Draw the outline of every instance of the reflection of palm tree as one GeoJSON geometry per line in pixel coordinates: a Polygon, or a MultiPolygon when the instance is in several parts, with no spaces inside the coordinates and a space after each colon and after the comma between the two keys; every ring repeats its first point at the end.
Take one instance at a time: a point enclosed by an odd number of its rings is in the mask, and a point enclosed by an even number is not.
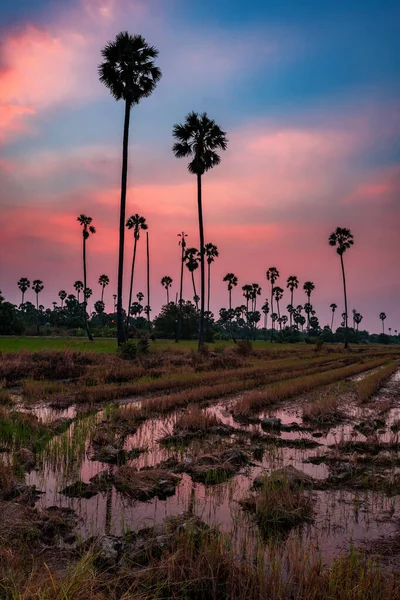
{"type": "Polygon", "coordinates": [[[188,171],[197,176],[197,194],[199,227],[200,249],[201,293],[200,323],[199,334],[199,350],[203,345],[204,341],[205,283],[204,238],[202,202],[202,177],[206,172],[219,164],[221,160],[217,150],[226,150],[228,144],[225,132],[221,130],[219,126],[204,113],[200,115],[192,111],[187,117],[184,124],[175,125],[173,129],[173,135],[176,141],[173,147],[173,152],[177,158],[190,157],[191,161],[188,166],[188,171]]]}
{"type": "Polygon", "coordinates": [[[232,307],[232,289],[238,285],[238,278],[232,273],[228,273],[223,279],[223,281],[228,283],[227,290],[228,288],[229,296],[229,308],[231,311],[232,307]]]}
{"type": "Polygon", "coordinates": [[[333,330],[333,326],[335,311],[337,307],[338,306],[334,303],[333,302],[330,306],[332,312],[331,327],[332,332],[333,330]]]}
{"type": "MultiPolygon", "coordinates": [[[[186,266],[191,274],[192,278],[192,282],[194,294],[195,299],[197,295],[194,276],[194,272],[199,266],[200,257],[200,253],[197,249],[192,247],[186,250],[184,258],[186,266]]],[[[196,306],[197,311],[198,309],[198,300],[195,300],[196,306]]]]}
{"type": "Polygon", "coordinates": [[[344,291],[345,311],[345,348],[349,347],[348,346],[348,319],[347,296],[345,273],[343,259],[343,255],[347,249],[348,249],[354,244],[354,240],[350,230],[346,228],[340,228],[338,227],[329,237],[328,241],[329,245],[337,248],[337,252],[340,256],[342,272],[343,284],[344,291]]]}
{"type": "Polygon", "coordinates": [[[382,322],[382,329],[383,333],[385,333],[384,326],[384,322],[387,317],[385,313],[383,312],[382,311],[379,315],[379,318],[382,322]]]}
{"type": "Polygon", "coordinates": [[[102,51],[104,61],[99,67],[100,80],[106,86],[117,101],[121,99],[125,100],[125,111],[123,145],[120,209],[119,239],[118,283],[117,306],[117,336],[119,345],[125,341],[122,305],[123,277],[125,223],[126,196],[128,165],[128,148],[130,113],[133,106],[139,104],[142,99],[151,95],[161,77],[161,70],[155,66],[154,61],[158,55],[156,48],[148,45],[143,37],[139,35],[132,36],[125,32],[121,32],[116,36],[115,41],[108,43],[102,51]]]}

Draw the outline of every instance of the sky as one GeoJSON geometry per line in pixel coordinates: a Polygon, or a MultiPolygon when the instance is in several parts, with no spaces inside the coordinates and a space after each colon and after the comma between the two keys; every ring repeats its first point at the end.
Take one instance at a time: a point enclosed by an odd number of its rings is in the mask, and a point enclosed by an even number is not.
{"type": "MultiPolygon", "coordinates": [[[[307,301],[301,285],[308,279],[316,284],[312,299],[322,326],[330,321],[329,305],[336,302],[339,315],[344,309],[339,257],[326,241],[336,226],[351,228],[356,244],[345,254],[349,307],[364,314],[363,327],[380,332],[379,312],[387,313],[386,328],[400,329],[400,2],[385,0],[314,0],[276,2],[227,0],[17,0],[12,3],[0,0],[0,287],[7,300],[20,304],[19,277],[44,280],[40,301],[46,306],[57,300],[60,288],[72,294],[74,280],[82,279],[81,232],[76,217],[82,212],[91,216],[98,232],[88,240],[88,284],[94,291],[92,302],[100,298],[99,276],[105,272],[111,279],[105,293],[106,309],[111,308],[116,286],[122,139],[124,108],[98,80],[97,67],[101,60],[101,48],[121,30],[141,34],[160,50],[157,62],[164,74],[154,93],[131,111],[127,216],[137,212],[146,217],[149,226],[152,316],[157,314],[166,297],[160,281],[165,274],[173,277],[172,298],[178,290],[180,258],[177,233],[185,230],[189,246],[199,246],[195,177],[187,171],[186,161],[172,156],[172,126],[183,121],[188,111],[206,111],[227,133],[229,144],[220,165],[205,175],[203,185],[205,240],[217,245],[220,257],[212,264],[211,309],[216,312],[229,301],[222,277],[232,271],[240,278],[232,297],[235,305],[243,304],[241,285],[256,282],[262,286],[262,299],[270,295],[265,270],[275,265],[282,275],[277,283],[284,289],[288,275],[296,275],[300,281],[294,304],[307,301]]],[[[134,292],[145,291],[145,237],[140,238],[134,292]]],[[[125,260],[127,276],[133,248],[132,235],[127,236],[125,260]]],[[[184,296],[188,299],[193,296],[188,272],[185,273],[184,296]]],[[[125,305],[128,293],[128,275],[124,287],[125,305]]],[[[32,290],[25,299],[35,300],[32,290]]],[[[282,303],[289,303],[288,292],[282,303]]]]}

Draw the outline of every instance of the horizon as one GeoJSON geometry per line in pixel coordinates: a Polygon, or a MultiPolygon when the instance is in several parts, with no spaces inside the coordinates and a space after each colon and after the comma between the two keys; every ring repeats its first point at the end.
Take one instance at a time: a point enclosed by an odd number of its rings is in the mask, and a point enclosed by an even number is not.
{"type": "MultiPolygon", "coordinates": [[[[396,26],[400,17],[400,7],[393,2],[340,2],[329,8],[310,1],[301,7],[293,1],[285,8],[266,8],[260,0],[247,10],[238,2],[202,3],[202,11],[179,0],[170,2],[168,9],[158,1],[77,0],[63,4],[42,0],[33,5],[24,0],[17,6],[0,7],[4,16],[0,54],[0,152],[2,247],[0,286],[5,299],[19,305],[21,295],[16,282],[22,277],[44,280],[40,303],[50,307],[61,289],[74,294],[73,281],[82,280],[81,231],[76,219],[81,212],[90,215],[98,232],[88,240],[88,286],[94,290],[89,307],[100,297],[99,275],[106,273],[111,281],[105,292],[106,311],[116,290],[123,102],[116,102],[98,80],[97,67],[101,60],[101,48],[121,30],[141,34],[158,49],[163,77],[151,97],[132,109],[127,204],[127,217],[136,212],[147,218],[150,239],[152,316],[157,315],[166,297],[159,280],[165,275],[172,276],[171,300],[178,288],[180,257],[177,233],[188,232],[187,245],[199,248],[195,177],[188,173],[185,159],[177,161],[172,154],[172,127],[192,111],[206,111],[227,133],[229,145],[220,165],[203,177],[205,241],[217,244],[220,256],[212,265],[211,309],[217,318],[219,308],[228,306],[228,293],[222,279],[227,272],[235,272],[240,282],[233,294],[233,305],[244,304],[240,286],[256,281],[262,288],[261,300],[271,295],[265,271],[275,265],[282,275],[276,284],[285,289],[284,308],[289,302],[285,279],[294,274],[301,280],[293,304],[307,301],[301,285],[307,280],[315,283],[312,301],[322,326],[330,322],[330,303],[337,303],[337,323],[344,309],[340,264],[336,251],[327,244],[330,233],[338,226],[351,228],[356,244],[344,255],[349,299],[349,324],[353,307],[365,317],[360,328],[380,333],[379,312],[386,312],[385,328],[400,329],[400,285],[398,274],[400,208],[399,97],[400,40],[396,26]]],[[[145,291],[145,236],[140,237],[134,294],[145,291]]],[[[124,308],[127,302],[133,235],[126,231],[124,308]]],[[[185,269],[184,297],[192,297],[189,274],[185,269]]]]}

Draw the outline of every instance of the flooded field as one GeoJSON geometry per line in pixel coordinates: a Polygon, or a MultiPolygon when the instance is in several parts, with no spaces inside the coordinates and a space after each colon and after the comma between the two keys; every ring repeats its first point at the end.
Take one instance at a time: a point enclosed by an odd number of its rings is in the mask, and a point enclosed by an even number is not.
{"type": "MultiPolygon", "coordinates": [[[[34,582],[39,565],[35,553],[43,553],[48,565],[64,582],[72,566],[89,555],[96,561],[98,594],[92,598],[108,598],[103,577],[105,566],[122,577],[128,551],[140,547],[141,557],[130,577],[131,594],[114,598],[197,597],[189,595],[165,595],[165,580],[158,581],[156,573],[183,552],[201,546],[201,552],[217,552],[213,545],[218,538],[218,551],[229,564],[244,564],[253,583],[250,598],[263,598],[264,586],[274,586],[270,598],[325,598],[311,593],[332,577],[336,586],[345,585],[337,575],[337,569],[352,569],[353,575],[380,581],[379,596],[357,596],[350,590],[331,598],[395,598],[400,585],[396,574],[400,571],[400,355],[391,349],[365,348],[348,353],[329,349],[296,351],[272,355],[266,351],[206,353],[203,357],[171,355],[131,362],[110,357],[66,356],[0,356],[2,399],[0,429],[0,491],[3,519],[0,525],[8,555],[17,555],[15,540],[26,515],[17,511],[33,511],[39,527],[29,543],[18,539],[30,556],[29,569],[34,582]],[[152,595],[143,567],[154,569],[150,585],[160,584],[164,595],[152,595]],[[52,536],[43,538],[40,528],[47,527],[52,522],[52,536]],[[8,516],[14,510],[16,522],[8,516]]],[[[11,596],[9,571],[3,568],[2,579],[6,598],[37,596],[11,596]]],[[[38,579],[41,587],[51,584],[53,576],[38,579]]],[[[174,575],[168,571],[168,586],[174,575]]]]}

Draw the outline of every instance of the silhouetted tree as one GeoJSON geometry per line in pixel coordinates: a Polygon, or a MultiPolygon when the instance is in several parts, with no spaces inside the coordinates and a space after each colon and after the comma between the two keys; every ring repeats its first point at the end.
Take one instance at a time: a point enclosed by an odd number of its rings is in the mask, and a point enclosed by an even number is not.
{"type": "Polygon", "coordinates": [[[267,339],[267,319],[269,311],[269,303],[267,299],[266,299],[261,309],[264,315],[264,321],[265,335],[265,339],[267,339]]]}
{"type": "Polygon", "coordinates": [[[178,327],[176,329],[176,334],[175,341],[178,342],[181,336],[182,326],[182,313],[183,291],[183,274],[184,270],[186,242],[185,237],[186,239],[187,235],[183,230],[180,234],[177,234],[179,238],[179,245],[181,248],[181,257],[180,280],[179,303],[180,310],[179,311],[178,327]]]}
{"type": "Polygon", "coordinates": [[[357,328],[357,332],[359,329],[359,325],[361,322],[363,318],[363,316],[358,312],[356,312],[355,316],[354,314],[354,318],[357,328]]]}
{"type": "Polygon", "coordinates": [[[255,283],[254,282],[251,286],[251,293],[250,297],[252,301],[252,312],[256,312],[257,302],[257,296],[261,296],[262,289],[259,284],[255,283]]]}
{"type": "Polygon", "coordinates": [[[201,297],[199,339],[199,349],[203,347],[204,339],[205,285],[204,242],[204,236],[202,202],[202,176],[206,172],[219,164],[221,160],[217,152],[219,150],[225,151],[228,145],[226,134],[213,120],[209,119],[206,113],[199,114],[192,112],[187,116],[184,124],[175,125],[173,129],[173,136],[176,140],[173,147],[173,152],[177,158],[190,157],[191,161],[188,166],[189,172],[197,176],[197,195],[199,226],[201,275],[201,297]]]}
{"type": "Polygon", "coordinates": [[[77,293],[77,300],[79,304],[79,296],[82,291],[83,291],[84,287],[84,285],[82,281],[78,280],[74,282],[74,287],[77,293]]]}
{"type": "Polygon", "coordinates": [[[139,304],[140,303],[142,302],[144,298],[144,294],[142,292],[138,292],[138,294],[136,296],[138,300],[139,304]]]}
{"type": "Polygon", "coordinates": [[[32,284],[32,288],[36,295],[36,307],[38,311],[39,309],[39,299],[38,301],[39,294],[44,288],[43,282],[40,280],[34,280],[32,284]]]}
{"type": "Polygon", "coordinates": [[[105,306],[103,301],[99,300],[94,303],[94,308],[97,314],[101,314],[104,312],[105,306]]]}
{"type": "Polygon", "coordinates": [[[102,51],[104,61],[99,67],[99,73],[100,81],[106,86],[117,101],[123,99],[125,103],[125,109],[121,187],[119,238],[118,282],[117,299],[117,336],[119,345],[125,341],[125,335],[122,306],[123,278],[125,219],[128,163],[128,148],[130,113],[132,107],[138,104],[142,99],[151,95],[161,77],[161,71],[154,62],[158,55],[158,51],[155,47],[149,46],[141,35],[131,35],[127,32],[121,32],[116,37],[114,41],[107,44],[102,51]]]}
{"type": "MultiPolygon", "coordinates": [[[[280,313],[280,306],[279,302],[283,297],[283,289],[278,286],[277,286],[273,288],[273,296],[276,302],[277,308],[278,316],[279,320],[281,316],[280,313]]],[[[280,325],[280,330],[281,328],[281,321],[278,321],[280,325]]]]}
{"type": "Polygon", "coordinates": [[[345,272],[344,268],[343,255],[347,249],[348,249],[354,244],[354,240],[350,230],[346,228],[338,228],[329,236],[328,242],[330,246],[337,248],[337,252],[340,257],[342,273],[344,293],[345,311],[345,342],[344,347],[348,348],[348,317],[347,296],[345,272]]]}
{"type": "MultiPolygon", "coordinates": [[[[315,287],[314,283],[310,281],[308,281],[304,283],[303,288],[307,296],[307,303],[310,304],[311,304],[311,294],[315,287]]],[[[309,312],[308,315],[307,327],[309,327],[309,312]]]]}
{"type": "MultiPolygon", "coordinates": [[[[272,318],[272,314],[274,314],[273,309],[273,289],[275,285],[276,280],[279,278],[279,272],[276,267],[271,267],[267,270],[266,274],[267,280],[271,282],[271,303],[270,301],[271,309],[271,318],[272,318]]],[[[276,320],[272,319],[271,337],[271,343],[273,340],[274,324],[276,320]]]]}
{"type": "Polygon", "coordinates": [[[211,264],[219,255],[218,249],[215,245],[211,243],[206,243],[204,250],[207,261],[208,271],[208,284],[207,288],[208,293],[207,298],[207,312],[210,312],[210,300],[211,278],[211,264]]]}
{"type": "Polygon", "coordinates": [[[227,273],[223,279],[224,282],[227,282],[228,286],[227,287],[229,295],[229,309],[232,309],[232,289],[238,285],[238,278],[232,273],[227,273]]]}
{"type": "MultiPolygon", "coordinates": [[[[129,230],[133,230],[134,241],[132,262],[131,269],[131,273],[129,293],[129,301],[128,306],[131,306],[133,289],[134,273],[136,258],[137,247],[137,243],[140,238],[140,232],[149,229],[145,218],[136,213],[127,219],[126,226],[129,230]]],[[[129,328],[129,312],[128,310],[127,325],[127,331],[129,328]]]]}
{"type": "Polygon", "coordinates": [[[249,300],[251,299],[252,293],[252,286],[251,284],[247,284],[243,286],[242,287],[243,295],[246,301],[246,311],[248,314],[249,310],[249,300]]]}
{"type": "MultiPolygon", "coordinates": [[[[104,275],[100,275],[98,282],[102,289],[101,296],[101,301],[104,305],[104,291],[106,286],[109,285],[109,278],[107,275],[103,274],[104,275]]],[[[103,310],[104,312],[104,307],[103,310]]]]}
{"type": "Polygon", "coordinates": [[[146,261],[147,267],[146,271],[147,277],[146,276],[147,282],[147,305],[145,310],[147,318],[149,332],[151,335],[151,325],[150,314],[151,310],[150,297],[150,262],[149,239],[149,234],[146,230],[146,256],[147,260],[146,261]]]}
{"type": "MultiPolygon", "coordinates": [[[[198,268],[200,260],[200,252],[194,247],[186,249],[184,258],[186,266],[191,274],[194,293],[194,298],[198,297],[197,296],[194,275],[194,271],[198,268]]],[[[196,305],[196,309],[198,309],[198,300],[195,300],[196,305]]]]}
{"type": "Polygon", "coordinates": [[[171,286],[173,281],[171,277],[167,276],[164,276],[161,280],[161,285],[165,288],[167,296],[167,304],[169,304],[169,289],[171,286]]]}
{"type": "Polygon", "coordinates": [[[387,317],[385,313],[383,312],[382,311],[379,315],[379,318],[382,322],[382,328],[383,334],[385,333],[384,324],[384,322],[387,317]]]}
{"type": "Polygon", "coordinates": [[[26,278],[20,278],[20,279],[17,284],[22,294],[22,299],[21,304],[24,304],[24,296],[27,290],[29,289],[30,285],[30,281],[26,278]]]}
{"type": "Polygon", "coordinates": [[[331,331],[333,331],[333,327],[334,317],[337,306],[335,303],[332,303],[330,306],[332,312],[331,327],[331,331]]]}
{"type": "MultiPolygon", "coordinates": [[[[298,278],[295,276],[289,276],[287,279],[287,286],[286,286],[290,291],[291,295],[291,299],[290,303],[292,307],[293,306],[294,294],[294,290],[298,288],[299,282],[298,278]]],[[[290,327],[292,324],[292,314],[290,311],[290,327]]]]}
{"type": "Polygon", "coordinates": [[[61,309],[63,306],[64,300],[65,300],[67,296],[67,292],[64,290],[60,290],[58,294],[59,297],[61,301],[61,309]]]}
{"type": "Polygon", "coordinates": [[[86,242],[90,235],[96,233],[95,227],[91,225],[92,221],[92,218],[82,214],[76,219],[82,227],[83,247],[83,253],[84,289],[84,299],[83,303],[85,326],[89,341],[94,341],[90,331],[87,316],[87,274],[86,251],[86,242]]]}

